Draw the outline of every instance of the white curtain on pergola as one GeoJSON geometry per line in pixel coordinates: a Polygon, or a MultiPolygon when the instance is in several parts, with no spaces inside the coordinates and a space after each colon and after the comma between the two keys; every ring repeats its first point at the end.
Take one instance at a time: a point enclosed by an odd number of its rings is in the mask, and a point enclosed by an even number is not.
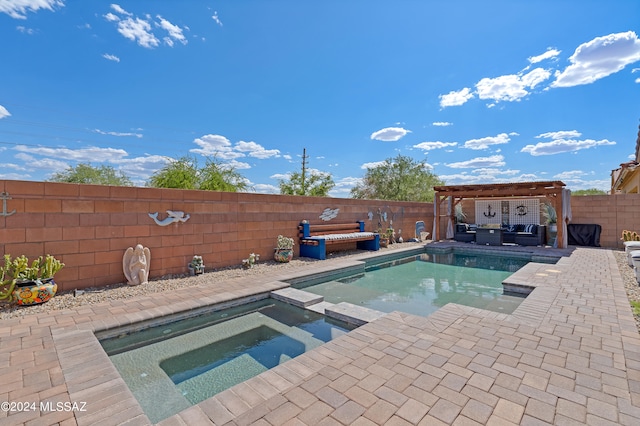
{"type": "Polygon", "coordinates": [[[446,239],[453,239],[454,237],[454,232],[452,220],[453,201],[453,197],[449,196],[448,198],[447,211],[448,220],[447,225],[446,235],[446,239]]]}
{"type": "Polygon", "coordinates": [[[436,228],[437,226],[437,203],[435,197],[434,200],[433,204],[434,208],[434,214],[432,234],[434,242],[436,240],[436,236],[439,235],[436,228]]]}

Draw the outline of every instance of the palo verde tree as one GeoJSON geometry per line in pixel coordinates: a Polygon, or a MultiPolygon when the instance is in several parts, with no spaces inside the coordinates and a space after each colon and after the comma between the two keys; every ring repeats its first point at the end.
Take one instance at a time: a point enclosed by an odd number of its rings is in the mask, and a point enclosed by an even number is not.
{"type": "Polygon", "coordinates": [[[234,192],[245,191],[247,188],[247,182],[245,178],[232,167],[213,159],[208,158],[204,167],[200,168],[195,158],[187,156],[176,159],[172,159],[162,168],[154,173],[148,180],[147,185],[151,187],[164,188],[189,189],[209,190],[213,191],[234,192]]]}
{"type": "Polygon", "coordinates": [[[434,186],[444,185],[443,181],[431,172],[425,161],[417,161],[407,156],[400,155],[396,157],[387,159],[379,165],[368,169],[361,182],[351,190],[351,197],[358,199],[378,199],[404,201],[430,202],[434,201],[434,186]]]}
{"type": "Polygon", "coordinates": [[[61,172],[54,173],[48,181],[53,182],[73,183],[84,184],[123,186],[133,186],[131,179],[121,171],[117,171],[113,167],[104,165],[98,166],[93,166],[88,163],[80,163],[61,172]]]}
{"type": "Polygon", "coordinates": [[[306,149],[303,149],[302,164],[301,172],[293,172],[290,176],[288,180],[279,180],[280,192],[283,195],[294,195],[309,196],[326,197],[335,184],[330,174],[324,172],[309,170],[307,163],[306,149]]]}

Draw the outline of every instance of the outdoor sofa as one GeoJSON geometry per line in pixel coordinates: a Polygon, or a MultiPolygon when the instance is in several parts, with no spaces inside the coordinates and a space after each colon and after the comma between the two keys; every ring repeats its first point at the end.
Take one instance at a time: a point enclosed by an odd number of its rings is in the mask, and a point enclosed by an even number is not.
{"type": "MultiPolygon", "coordinates": [[[[503,235],[503,243],[510,243],[525,246],[540,246],[546,244],[546,226],[534,224],[519,224],[517,225],[508,225],[502,227],[503,235]]],[[[461,242],[475,242],[477,225],[473,224],[456,224],[454,235],[454,240],[461,242]]]]}

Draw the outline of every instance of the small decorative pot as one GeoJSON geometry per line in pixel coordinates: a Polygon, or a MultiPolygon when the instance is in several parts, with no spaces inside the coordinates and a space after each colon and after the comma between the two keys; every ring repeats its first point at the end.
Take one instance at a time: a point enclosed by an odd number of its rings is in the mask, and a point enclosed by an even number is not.
{"type": "Polygon", "coordinates": [[[292,260],[293,256],[293,249],[280,249],[276,248],[275,251],[274,256],[274,260],[278,262],[285,263],[286,263],[292,260]]]}
{"type": "Polygon", "coordinates": [[[14,298],[17,304],[22,306],[26,306],[38,304],[46,302],[52,298],[56,294],[57,286],[53,279],[49,278],[50,279],[31,281],[17,281],[13,293],[14,298]]]}
{"type": "Polygon", "coordinates": [[[193,276],[203,274],[205,271],[205,267],[203,266],[198,268],[194,268],[190,263],[188,266],[190,276],[193,276]]]}
{"type": "Polygon", "coordinates": [[[387,238],[380,238],[380,247],[388,247],[389,241],[389,239],[387,238]]]}

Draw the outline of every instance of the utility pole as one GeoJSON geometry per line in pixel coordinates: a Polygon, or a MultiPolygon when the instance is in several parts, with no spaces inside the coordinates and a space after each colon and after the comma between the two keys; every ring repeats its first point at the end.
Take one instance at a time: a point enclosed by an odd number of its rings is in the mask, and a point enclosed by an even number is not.
{"type": "Polygon", "coordinates": [[[306,177],[306,169],[307,165],[306,160],[307,162],[306,148],[303,148],[302,164],[301,185],[301,192],[303,192],[299,195],[306,195],[306,187],[305,183],[306,177]]]}

